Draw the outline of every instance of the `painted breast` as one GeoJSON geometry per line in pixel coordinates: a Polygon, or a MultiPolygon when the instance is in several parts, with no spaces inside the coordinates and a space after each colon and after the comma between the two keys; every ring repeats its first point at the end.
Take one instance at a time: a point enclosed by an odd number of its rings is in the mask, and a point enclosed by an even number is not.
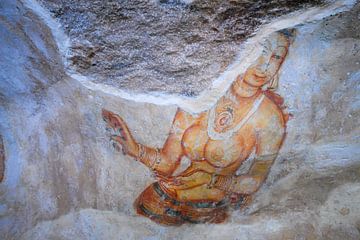
{"type": "Polygon", "coordinates": [[[225,167],[231,164],[240,159],[244,152],[245,149],[243,137],[233,137],[226,140],[215,140],[209,139],[205,147],[205,158],[212,164],[218,167],[225,167]]]}
{"type": "Polygon", "coordinates": [[[198,125],[194,125],[187,129],[182,139],[182,145],[186,156],[193,161],[206,159],[208,161],[213,165],[219,167],[225,167],[239,160],[245,159],[248,153],[251,149],[249,143],[245,142],[244,138],[241,134],[241,132],[228,139],[224,140],[214,140],[210,139],[207,133],[207,129],[198,125]]]}
{"type": "Polygon", "coordinates": [[[182,139],[182,146],[187,157],[194,161],[198,160],[202,160],[205,156],[204,157],[204,152],[205,146],[208,140],[206,129],[205,129],[199,125],[193,125],[185,131],[185,132],[182,139]]]}

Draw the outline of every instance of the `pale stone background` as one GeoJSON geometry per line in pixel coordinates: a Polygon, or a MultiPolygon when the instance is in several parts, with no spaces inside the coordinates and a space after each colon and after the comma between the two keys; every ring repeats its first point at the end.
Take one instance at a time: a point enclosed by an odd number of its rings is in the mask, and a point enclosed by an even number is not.
{"type": "MultiPolygon", "coordinates": [[[[132,204],[137,195],[153,180],[149,171],[138,163],[114,151],[109,143],[100,114],[104,107],[121,114],[128,123],[138,141],[153,146],[161,146],[167,134],[177,106],[148,103],[146,97],[137,101],[127,100],[109,92],[88,88],[68,74],[53,34],[43,19],[38,16],[21,1],[2,0],[0,6],[0,132],[3,137],[6,154],[5,180],[0,184],[0,235],[6,239],[220,239],[360,239],[360,131],[359,127],[360,91],[360,2],[347,11],[315,21],[308,21],[296,26],[298,33],[280,75],[280,92],[294,117],[289,121],[286,140],[267,181],[256,195],[254,203],[243,212],[233,211],[228,223],[217,225],[186,225],[179,227],[163,227],[135,214],[132,204]]],[[[173,96],[165,95],[171,100],[173,96]]]]}

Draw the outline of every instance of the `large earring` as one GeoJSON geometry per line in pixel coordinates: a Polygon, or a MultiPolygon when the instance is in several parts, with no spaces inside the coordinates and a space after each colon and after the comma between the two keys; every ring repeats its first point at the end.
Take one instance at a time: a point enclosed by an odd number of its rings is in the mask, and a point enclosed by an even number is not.
{"type": "Polygon", "coordinates": [[[276,73],[270,82],[269,85],[268,89],[271,90],[276,90],[278,87],[279,79],[279,75],[280,74],[276,73]]]}
{"type": "Polygon", "coordinates": [[[278,87],[279,79],[279,75],[277,72],[270,81],[262,87],[263,92],[264,91],[269,90],[273,91],[277,89],[278,87]]]}

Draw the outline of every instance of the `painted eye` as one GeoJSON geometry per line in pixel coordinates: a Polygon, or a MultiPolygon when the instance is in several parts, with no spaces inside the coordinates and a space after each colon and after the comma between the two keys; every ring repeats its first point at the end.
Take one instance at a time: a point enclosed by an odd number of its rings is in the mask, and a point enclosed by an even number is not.
{"type": "Polygon", "coordinates": [[[278,60],[281,59],[281,56],[277,55],[274,55],[273,57],[278,60]]]}

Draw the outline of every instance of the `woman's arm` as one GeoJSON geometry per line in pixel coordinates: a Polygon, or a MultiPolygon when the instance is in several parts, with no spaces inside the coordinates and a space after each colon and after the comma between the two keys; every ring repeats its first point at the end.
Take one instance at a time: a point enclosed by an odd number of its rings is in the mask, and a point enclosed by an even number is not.
{"type": "Polygon", "coordinates": [[[117,131],[119,134],[112,137],[112,139],[118,147],[122,146],[123,153],[131,156],[138,160],[161,176],[169,176],[172,174],[179,164],[183,153],[181,142],[182,136],[184,132],[195,120],[191,115],[179,109],[176,114],[168,137],[162,149],[153,148],[137,143],[134,139],[124,120],[119,116],[107,110],[103,110],[103,117],[110,127],[117,131]]]}
{"type": "Polygon", "coordinates": [[[181,144],[182,137],[186,129],[192,125],[196,119],[189,114],[179,109],[178,110],[174,118],[170,132],[168,137],[162,149],[156,149],[139,144],[140,148],[138,159],[140,161],[153,170],[159,174],[165,176],[170,176],[175,170],[178,166],[183,155],[183,150],[181,144]]]}

